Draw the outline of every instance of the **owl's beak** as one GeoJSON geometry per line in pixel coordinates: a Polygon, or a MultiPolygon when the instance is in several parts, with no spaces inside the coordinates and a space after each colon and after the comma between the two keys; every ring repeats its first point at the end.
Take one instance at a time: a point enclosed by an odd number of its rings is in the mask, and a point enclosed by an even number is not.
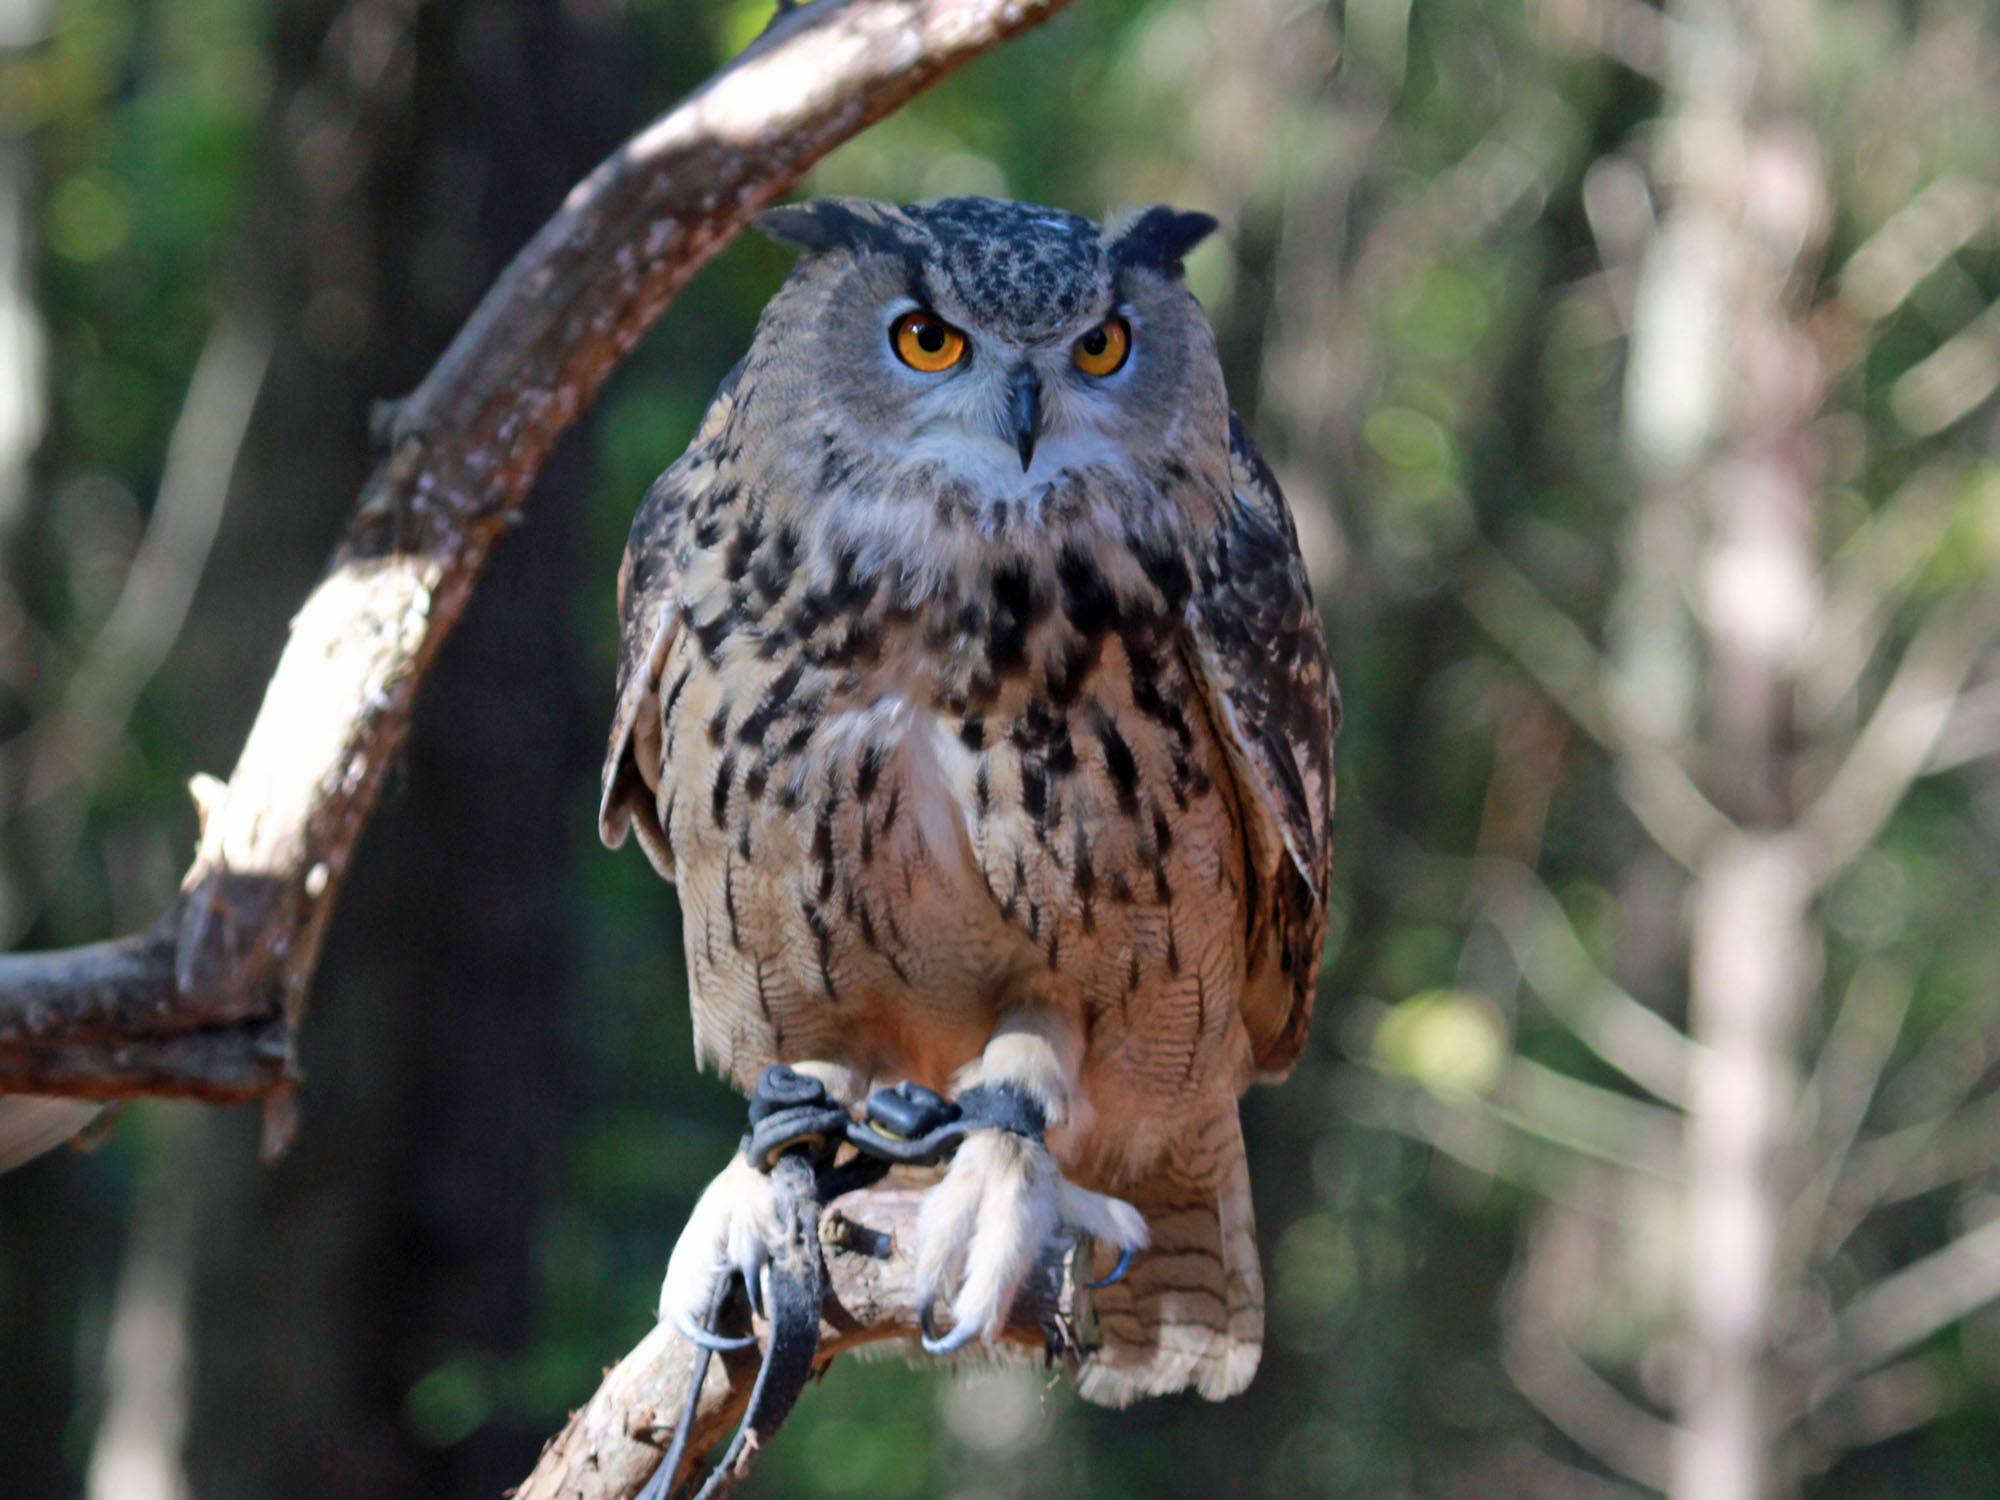
{"type": "Polygon", "coordinates": [[[1038,374],[1031,365],[1024,364],[1014,372],[1011,382],[1011,412],[1014,440],[1024,472],[1029,468],[1039,432],[1041,386],[1038,374]]]}

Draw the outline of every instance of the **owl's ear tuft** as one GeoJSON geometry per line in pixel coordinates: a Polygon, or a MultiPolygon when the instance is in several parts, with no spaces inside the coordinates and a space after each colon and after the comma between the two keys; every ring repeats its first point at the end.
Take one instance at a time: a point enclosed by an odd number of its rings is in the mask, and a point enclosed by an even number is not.
{"type": "Polygon", "coordinates": [[[856,254],[872,252],[902,255],[911,250],[911,226],[893,206],[858,198],[824,198],[767,210],[752,221],[756,228],[777,241],[812,251],[844,249],[856,254]]]}
{"type": "Polygon", "coordinates": [[[1117,265],[1147,267],[1175,279],[1183,274],[1183,258],[1218,227],[1217,219],[1206,213],[1178,210],[1162,204],[1141,211],[1111,232],[1107,251],[1117,265]]]}

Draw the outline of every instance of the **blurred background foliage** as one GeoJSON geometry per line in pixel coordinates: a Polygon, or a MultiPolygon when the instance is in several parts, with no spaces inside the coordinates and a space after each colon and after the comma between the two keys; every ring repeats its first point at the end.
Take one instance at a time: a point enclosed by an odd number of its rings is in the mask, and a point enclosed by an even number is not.
{"type": "MultiPolygon", "coordinates": [[[[1297,508],[1344,691],[1338,873],[1319,1020],[1297,1075],[1245,1103],[1272,1306],[1264,1370],[1246,1398],[1102,1413],[1018,1368],[939,1374],[849,1359],[809,1395],[746,1494],[988,1500],[1017,1496],[1990,1496],[2000,1464],[2000,986],[1997,390],[2000,386],[2000,21],[1974,0],[1684,0],[1082,0],[837,151],[806,187],[902,200],[973,191],[1104,213],[1160,199],[1216,212],[1225,232],[1190,261],[1237,399],[1297,508]]],[[[675,902],[639,857],[596,847],[595,760],[614,662],[613,575],[636,498],[680,450],[788,261],[748,236],[701,274],[558,456],[443,661],[335,929],[304,1040],[303,1135],[277,1167],[257,1165],[255,1120],[168,1105],[131,1109],[99,1143],[0,1180],[0,1489],[17,1500],[497,1495],[647,1324],[666,1252],[693,1197],[734,1146],[741,1104],[693,1070],[675,902]]],[[[0,25],[0,924],[10,944],[66,945],[142,926],[170,899],[194,833],[186,778],[229,766],[283,635],[368,467],[367,407],[412,387],[498,269],[588,166],[758,31],[768,5],[731,0],[5,0],[0,25]]]]}

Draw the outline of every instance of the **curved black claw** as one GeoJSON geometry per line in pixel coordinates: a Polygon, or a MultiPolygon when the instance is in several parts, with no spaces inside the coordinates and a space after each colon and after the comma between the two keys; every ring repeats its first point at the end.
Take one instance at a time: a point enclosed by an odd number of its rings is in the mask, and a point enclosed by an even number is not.
{"type": "MultiPolygon", "coordinates": [[[[691,1343],[704,1350],[715,1352],[731,1352],[753,1346],[758,1342],[754,1335],[735,1337],[716,1334],[702,1327],[676,1309],[670,1316],[676,1330],[691,1343]]],[[[725,1292],[729,1284],[725,1282],[725,1292]]]]}
{"type": "MultiPolygon", "coordinates": [[[[818,1175],[809,1149],[796,1145],[778,1156],[770,1172],[783,1234],[767,1266],[770,1338],[742,1424],[693,1500],[714,1500],[737,1478],[748,1453],[768,1443],[788,1416],[812,1373],[817,1351],[825,1284],[818,1239],[820,1213],[818,1175]]],[[[702,1349],[674,1440],[639,1500],[666,1500],[684,1456],[711,1350],[725,1352],[758,1342],[753,1338],[736,1341],[693,1328],[677,1317],[676,1325],[702,1349]]],[[[719,1315],[731,1284],[726,1281],[718,1292],[710,1320],[719,1315]]]]}
{"type": "Polygon", "coordinates": [[[1123,1279],[1130,1267],[1136,1251],[1128,1247],[1121,1247],[1118,1261],[1110,1273],[1102,1279],[1083,1284],[1086,1290],[1098,1290],[1111,1286],[1123,1279]]]}
{"type": "Polygon", "coordinates": [[[918,1315],[919,1325],[922,1337],[927,1341],[939,1337],[936,1331],[936,1305],[933,1297],[925,1292],[921,1297],[918,1315]]]}
{"type": "MultiPolygon", "coordinates": [[[[950,1332],[941,1336],[935,1336],[927,1330],[920,1335],[920,1343],[925,1352],[937,1356],[948,1355],[965,1347],[977,1337],[978,1326],[969,1320],[955,1326],[950,1332]]],[[[923,1321],[931,1325],[935,1321],[927,1313],[923,1321]]]]}

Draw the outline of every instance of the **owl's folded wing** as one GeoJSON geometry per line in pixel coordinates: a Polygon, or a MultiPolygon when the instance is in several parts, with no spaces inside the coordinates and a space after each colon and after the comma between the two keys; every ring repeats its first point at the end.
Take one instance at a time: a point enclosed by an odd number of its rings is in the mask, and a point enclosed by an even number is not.
{"type": "Polygon", "coordinates": [[[1275,480],[1238,419],[1232,415],[1230,460],[1235,503],[1199,564],[1190,617],[1201,686],[1217,723],[1225,728],[1231,766],[1252,822],[1252,844],[1274,856],[1267,913],[1252,913],[1275,921],[1277,973],[1254,974],[1243,1003],[1256,1067],[1262,1076],[1281,1075],[1297,1060],[1309,1023],[1325,928],[1334,792],[1332,742],[1340,716],[1339,698],[1290,514],[1275,480]]]}
{"type": "Polygon", "coordinates": [[[687,451],[653,484],[634,518],[618,580],[620,636],[616,702],[603,772],[599,822],[600,837],[609,848],[621,847],[629,830],[635,829],[651,863],[667,878],[674,879],[674,856],[657,810],[657,788],[661,776],[659,695],[662,675],[680,623],[680,581],[685,558],[684,522],[692,499],[715,477],[714,456],[734,410],[736,388],[743,366],[740,361],[722,381],[687,451]]]}
{"type": "Polygon", "coordinates": [[[599,822],[600,837],[607,847],[618,849],[634,826],[649,860],[668,878],[675,876],[672,850],[658,819],[656,791],[660,773],[660,682],[679,623],[679,528],[687,497],[678,463],[653,484],[636,516],[619,576],[620,639],[616,698],[603,772],[599,822]]]}

